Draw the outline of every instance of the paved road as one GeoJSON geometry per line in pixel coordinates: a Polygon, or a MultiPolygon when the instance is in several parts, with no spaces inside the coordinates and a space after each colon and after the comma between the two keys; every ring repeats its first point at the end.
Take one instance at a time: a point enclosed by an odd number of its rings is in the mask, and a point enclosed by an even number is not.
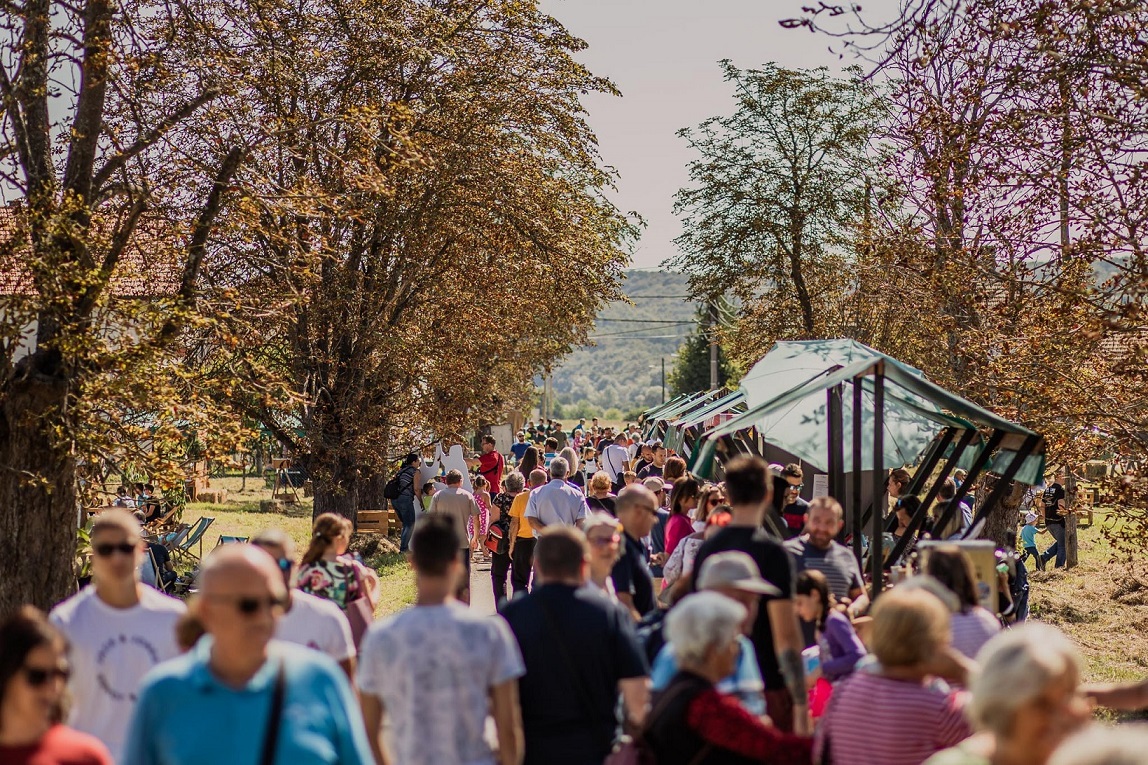
{"type": "Polygon", "coordinates": [[[483,614],[495,614],[495,606],[491,581],[490,564],[485,563],[472,564],[471,579],[471,609],[480,609],[483,614]]]}

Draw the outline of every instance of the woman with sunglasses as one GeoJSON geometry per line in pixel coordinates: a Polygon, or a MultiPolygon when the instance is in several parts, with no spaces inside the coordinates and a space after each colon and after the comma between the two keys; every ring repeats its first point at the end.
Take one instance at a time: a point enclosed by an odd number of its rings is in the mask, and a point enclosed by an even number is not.
{"type": "Polygon", "coordinates": [[[62,725],[65,687],[69,672],[66,654],[66,642],[62,634],[52,626],[41,612],[30,606],[26,606],[0,623],[0,763],[11,765],[111,765],[113,761],[106,747],[97,738],[62,725]]]}
{"type": "Polygon", "coordinates": [[[622,526],[616,518],[604,512],[590,512],[582,526],[590,548],[590,569],[587,587],[600,593],[613,603],[619,603],[611,576],[611,573],[620,553],[622,526]]]}

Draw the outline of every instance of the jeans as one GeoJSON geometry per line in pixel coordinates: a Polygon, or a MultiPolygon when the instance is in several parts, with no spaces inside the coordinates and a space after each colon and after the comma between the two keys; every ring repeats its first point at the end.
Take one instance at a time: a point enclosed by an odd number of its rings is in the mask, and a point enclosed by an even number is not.
{"type": "Polygon", "coordinates": [[[506,597],[506,591],[507,577],[511,567],[512,561],[509,553],[502,554],[492,553],[492,560],[491,575],[492,579],[494,600],[496,609],[506,597]]]}
{"type": "Polygon", "coordinates": [[[1042,555],[1040,561],[1042,564],[1055,557],[1055,568],[1065,567],[1066,562],[1066,549],[1065,542],[1066,528],[1063,523],[1047,523],[1046,528],[1055,540],[1053,544],[1042,555]]]}
{"type": "Polygon", "coordinates": [[[521,538],[515,539],[515,546],[511,563],[512,567],[511,582],[514,593],[524,592],[528,590],[533,560],[533,556],[536,538],[521,538]]]}
{"type": "Polygon", "coordinates": [[[1044,563],[1038,550],[1035,546],[1031,547],[1025,546],[1023,555],[1019,558],[1020,562],[1026,562],[1030,556],[1034,559],[1039,570],[1044,570],[1044,563]]]}
{"type": "Polygon", "coordinates": [[[416,518],[414,503],[414,497],[403,495],[392,501],[397,515],[402,524],[402,528],[400,536],[400,552],[408,552],[409,544],[416,518]]]}

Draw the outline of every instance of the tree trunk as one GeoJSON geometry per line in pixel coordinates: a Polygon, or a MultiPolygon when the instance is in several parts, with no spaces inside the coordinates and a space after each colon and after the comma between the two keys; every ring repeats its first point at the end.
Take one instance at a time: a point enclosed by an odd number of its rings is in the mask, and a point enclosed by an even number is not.
{"type": "Polygon", "coordinates": [[[313,520],[322,514],[328,512],[341,515],[351,520],[357,527],[356,514],[359,502],[358,482],[353,480],[340,482],[325,480],[320,482],[314,480],[314,493],[313,520]]]}
{"type": "MultiPolygon", "coordinates": [[[[1002,497],[986,519],[985,527],[979,538],[991,540],[999,546],[1005,546],[1006,532],[1010,530],[1016,532],[1020,505],[1023,499],[1027,487],[1019,482],[1013,481],[1008,492],[1002,497]]],[[[984,488],[981,494],[982,501],[988,497],[998,479],[996,476],[987,476],[983,484],[984,488]]]]}
{"type": "Polygon", "coordinates": [[[387,508],[389,501],[385,498],[383,493],[387,478],[383,472],[372,473],[361,482],[358,493],[358,510],[383,510],[387,508]]]}
{"type": "Polygon", "coordinates": [[[74,560],[78,519],[75,458],[66,434],[69,380],[56,354],[40,350],[20,362],[0,390],[0,557],[4,570],[0,580],[0,616],[10,613],[25,603],[46,610],[75,591],[74,560]]]}

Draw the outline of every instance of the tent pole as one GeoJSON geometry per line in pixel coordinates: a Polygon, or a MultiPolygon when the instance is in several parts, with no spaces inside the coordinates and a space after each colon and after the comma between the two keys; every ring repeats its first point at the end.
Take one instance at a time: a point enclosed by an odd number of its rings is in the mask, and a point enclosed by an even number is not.
{"type": "MultiPolygon", "coordinates": [[[[956,429],[951,426],[942,431],[941,439],[935,439],[930,446],[921,465],[914,474],[908,486],[903,488],[901,496],[909,496],[917,494],[944,454],[945,450],[955,437],[956,429]]],[[[891,513],[885,524],[886,531],[892,533],[897,527],[896,513],[891,513]]]]}
{"type": "Polygon", "coordinates": [[[1005,436],[1005,432],[1000,430],[994,430],[984,448],[974,461],[970,468],[966,479],[946,508],[944,513],[934,525],[934,529],[941,529],[945,528],[960,503],[961,499],[967,494],[968,487],[972,485],[980,474],[988,464],[993,452],[997,449],[1005,436]]]}
{"type": "Polygon", "coordinates": [[[851,527],[853,552],[860,567],[863,556],[862,541],[863,532],[862,519],[862,481],[863,477],[862,452],[862,395],[861,378],[857,377],[853,379],[852,397],[853,401],[852,432],[852,488],[851,527]]]}
{"type": "Polygon", "coordinates": [[[968,534],[982,521],[986,518],[1000,498],[1008,489],[1009,485],[1024,462],[1037,446],[1042,437],[1036,433],[1026,438],[1003,474],[997,482],[982,508],[978,510],[969,528],[965,530],[961,537],[963,539],[968,538],[968,534]]]}
{"type": "Polygon", "coordinates": [[[882,538],[884,522],[883,513],[877,505],[883,495],[884,477],[883,443],[884,439],[884,397],[885,389],[884,362],[879,362],[874,366],[873,421],[874,430],[873,439],[873,489],[872,536],[870,540],[870,563],[873,601],[879,596],[883,588],[883,573],[882,538]]]}
{"type": "Polygon", "coordinates": [[[842,388],[840,384],[827,389],[828,433],[828,468],[829,496],[836,498],[843,496],[844,492],[844,476],[843,461],[844,455],[843,432],[843,413],[842,388]]]}

